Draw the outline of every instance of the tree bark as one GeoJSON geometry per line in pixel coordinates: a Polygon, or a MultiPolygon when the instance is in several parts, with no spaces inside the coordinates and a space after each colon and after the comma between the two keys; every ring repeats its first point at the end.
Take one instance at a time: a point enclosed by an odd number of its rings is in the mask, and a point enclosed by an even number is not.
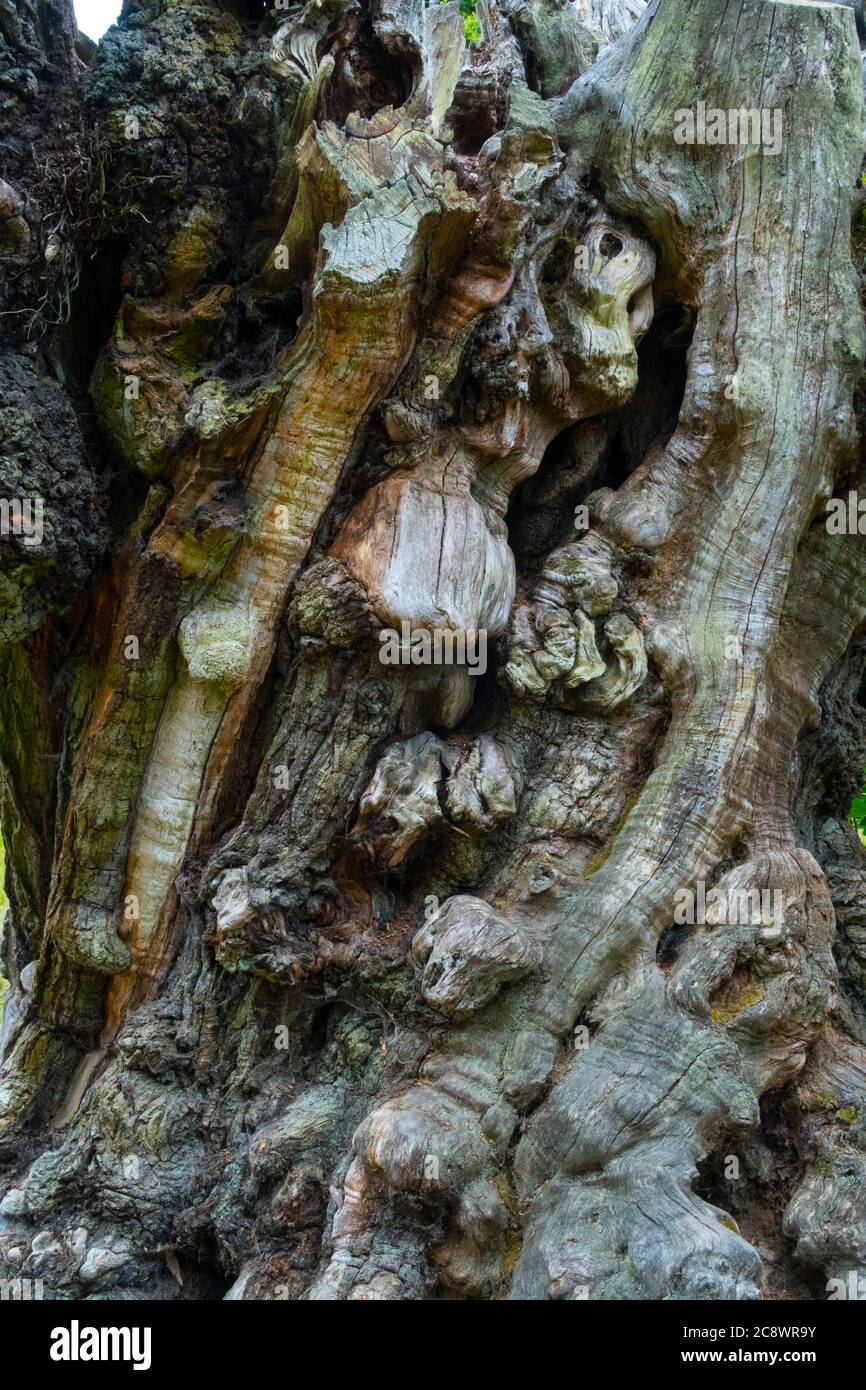
{"type": "Polygon", "coordinates": [[[0,10],[4,103],[2,497],[39,499],[44,534],[0,537],[0,815],[7,855],[0,1121],[0,1277],[42,1277],[54,1297],[394,1299],[733,1299],[826,1297],[831,1281],[866,1275],[866,860],[847,811],[866,762],[866,549],[858,530],[828,525],[828,504],[864,483],[858,390],[864,353],[858,189],[864,148],[858,6],[773,0],[479,0],[480,42],[467,46],[457,0],[319,0],[267,10],[252,0],[132,0],[95,52],[77,33],[67,0],[0,10]]]}

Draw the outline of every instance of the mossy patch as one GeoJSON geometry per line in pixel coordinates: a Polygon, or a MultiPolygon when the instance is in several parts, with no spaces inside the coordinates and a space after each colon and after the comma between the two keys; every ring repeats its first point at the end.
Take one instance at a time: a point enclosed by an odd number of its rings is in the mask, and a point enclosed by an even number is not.
{"type": "Polygon", "coordinates": [[[823,1109],[836,1110],[839,1105],[839,1099],[825,1091],[818,1091],[814,1093],[813,1103],[817,1107],[823,1109]]]}
{"type": "Polygon", "coordinates": [[[505,1249],[500,1266],[500,1273],[504,1282],[510,1283],[513,1272],[522,1250],[522,1241],[515,1233],[511,1232],[506,1234],[505,1249]]]}
{"type": "Polygon", "coordinates": [[[171,299],[180,300],[190,293],[201,281],[215,252],[215,220],[211,212],[198,203],[190,212],[185,222],[175,234],[168,248],[164,273],[167,293],[171,299]]]}
{"type": "Polygon", "coordinates": [[[849,1105],[838,1109],[835,1113],[836,1118],[847,1125],[852,1125],[856,1123],[859,1117],[859,1113],[856,1107],[852,1105],[849,1105]]]}
{"type": "Polygon", "coordinates": [[[755,983],[747,986],[737,994],[728,999],[726,1003],[711,1007],[711,1019],[716,1023],[725,1023],[731,1021],[747,1008],[759,1002],[764,996],[762,988],[755,983]]]}
{"type": "Polygon", "coordinates": [[[518,1212],[518,1204],[516,1192],[503,1173],[497,1173],[493,1179],[493,1184],[502,1202],[509,1214],[510,1218],[515,1219],[518,1212]]]}
{"type": "Polygon", "coordinates": [[[583,871],[583,879],[588,879],[593,876],[610,855],[617,837],[633,807],[639,798],[641,789],[635,789],[627,796],[621,812],[605,844],[600,851],[588,861],[583,871]]]}

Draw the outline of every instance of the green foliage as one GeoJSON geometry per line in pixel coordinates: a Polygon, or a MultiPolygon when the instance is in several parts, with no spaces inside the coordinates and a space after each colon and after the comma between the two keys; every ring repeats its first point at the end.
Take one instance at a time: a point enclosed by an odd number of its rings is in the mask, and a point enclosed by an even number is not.
{"type": "Polygon", "coordinates": [[[849,818],[857,829],[862,841],[866,842],[866,784],[859,794],[853,799],[849,813],[849,818]]]}
{"type": "MultiPolygon", "coordinates": [[[[480,24],[476,12],[476,0],[460,0],[459,7],[460,13],[463,17],[465,38],[470,43],[479,43],[482,38],[480,24]]],[[[447,3],[447,0],[440,0],[441,3],[447,3]]]]}

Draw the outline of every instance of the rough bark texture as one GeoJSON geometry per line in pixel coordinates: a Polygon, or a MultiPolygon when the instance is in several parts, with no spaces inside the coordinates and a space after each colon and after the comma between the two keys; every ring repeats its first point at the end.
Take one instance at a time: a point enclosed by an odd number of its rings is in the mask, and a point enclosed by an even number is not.
{"type": "Polygon", "coordinates": [[[855,200],[864,150],[859,7],[787,0],[478,0],[481,41],[467,48],[457,0],[316,0],[269,10],[253,0],[132,0],[96,50],[77,34],[66,0],[0,0],[0,247],[4,254],[0,495],[44,500],[44,537],[0,537],[0,814],[7,854],[0,1122],[0,1277],[41,1277],[54,1298],[633,1299],[826,1297],[827,1281],[866,1274],[866,858],[847,811],[866,762],[866,546],[860,534],[831,534],[826,504],[866,479],[857,423],[865,334],[856,267],[866,245],[855,200]],[[678,143],[678,120],[698,107],[777,115],[780,140],[678,143]],[[487,667],[412,660],[407,636],[465,641],[487,667]],[[703,884],[746,911],[682,924],[676,903],[703,884]]]}

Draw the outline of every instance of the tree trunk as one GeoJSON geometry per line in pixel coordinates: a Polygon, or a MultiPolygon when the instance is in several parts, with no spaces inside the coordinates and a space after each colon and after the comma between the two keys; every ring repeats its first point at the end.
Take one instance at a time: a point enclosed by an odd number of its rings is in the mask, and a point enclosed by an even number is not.
{"type": "Polygon", "coordinates": [[[866,1266],[866,863],[848,811],[866,760],[866,545],[839,506],[866,476],[856,417],[865,339],[851,231],[864,132],[858,6],[774,0],[478,0],[479,40],[468,46],[457,0],[319,0],[267,9],[255,0],[132,0],[96,51],[77,34],[67,0],[19,0],[0,12],[4,175],[0,237],[5,255],[0,571],[0,814],[7,856],[0,1126],[0,1278],[41,1277],[53,1297],[396,1299],[816,1299],[866,1266]]]}

